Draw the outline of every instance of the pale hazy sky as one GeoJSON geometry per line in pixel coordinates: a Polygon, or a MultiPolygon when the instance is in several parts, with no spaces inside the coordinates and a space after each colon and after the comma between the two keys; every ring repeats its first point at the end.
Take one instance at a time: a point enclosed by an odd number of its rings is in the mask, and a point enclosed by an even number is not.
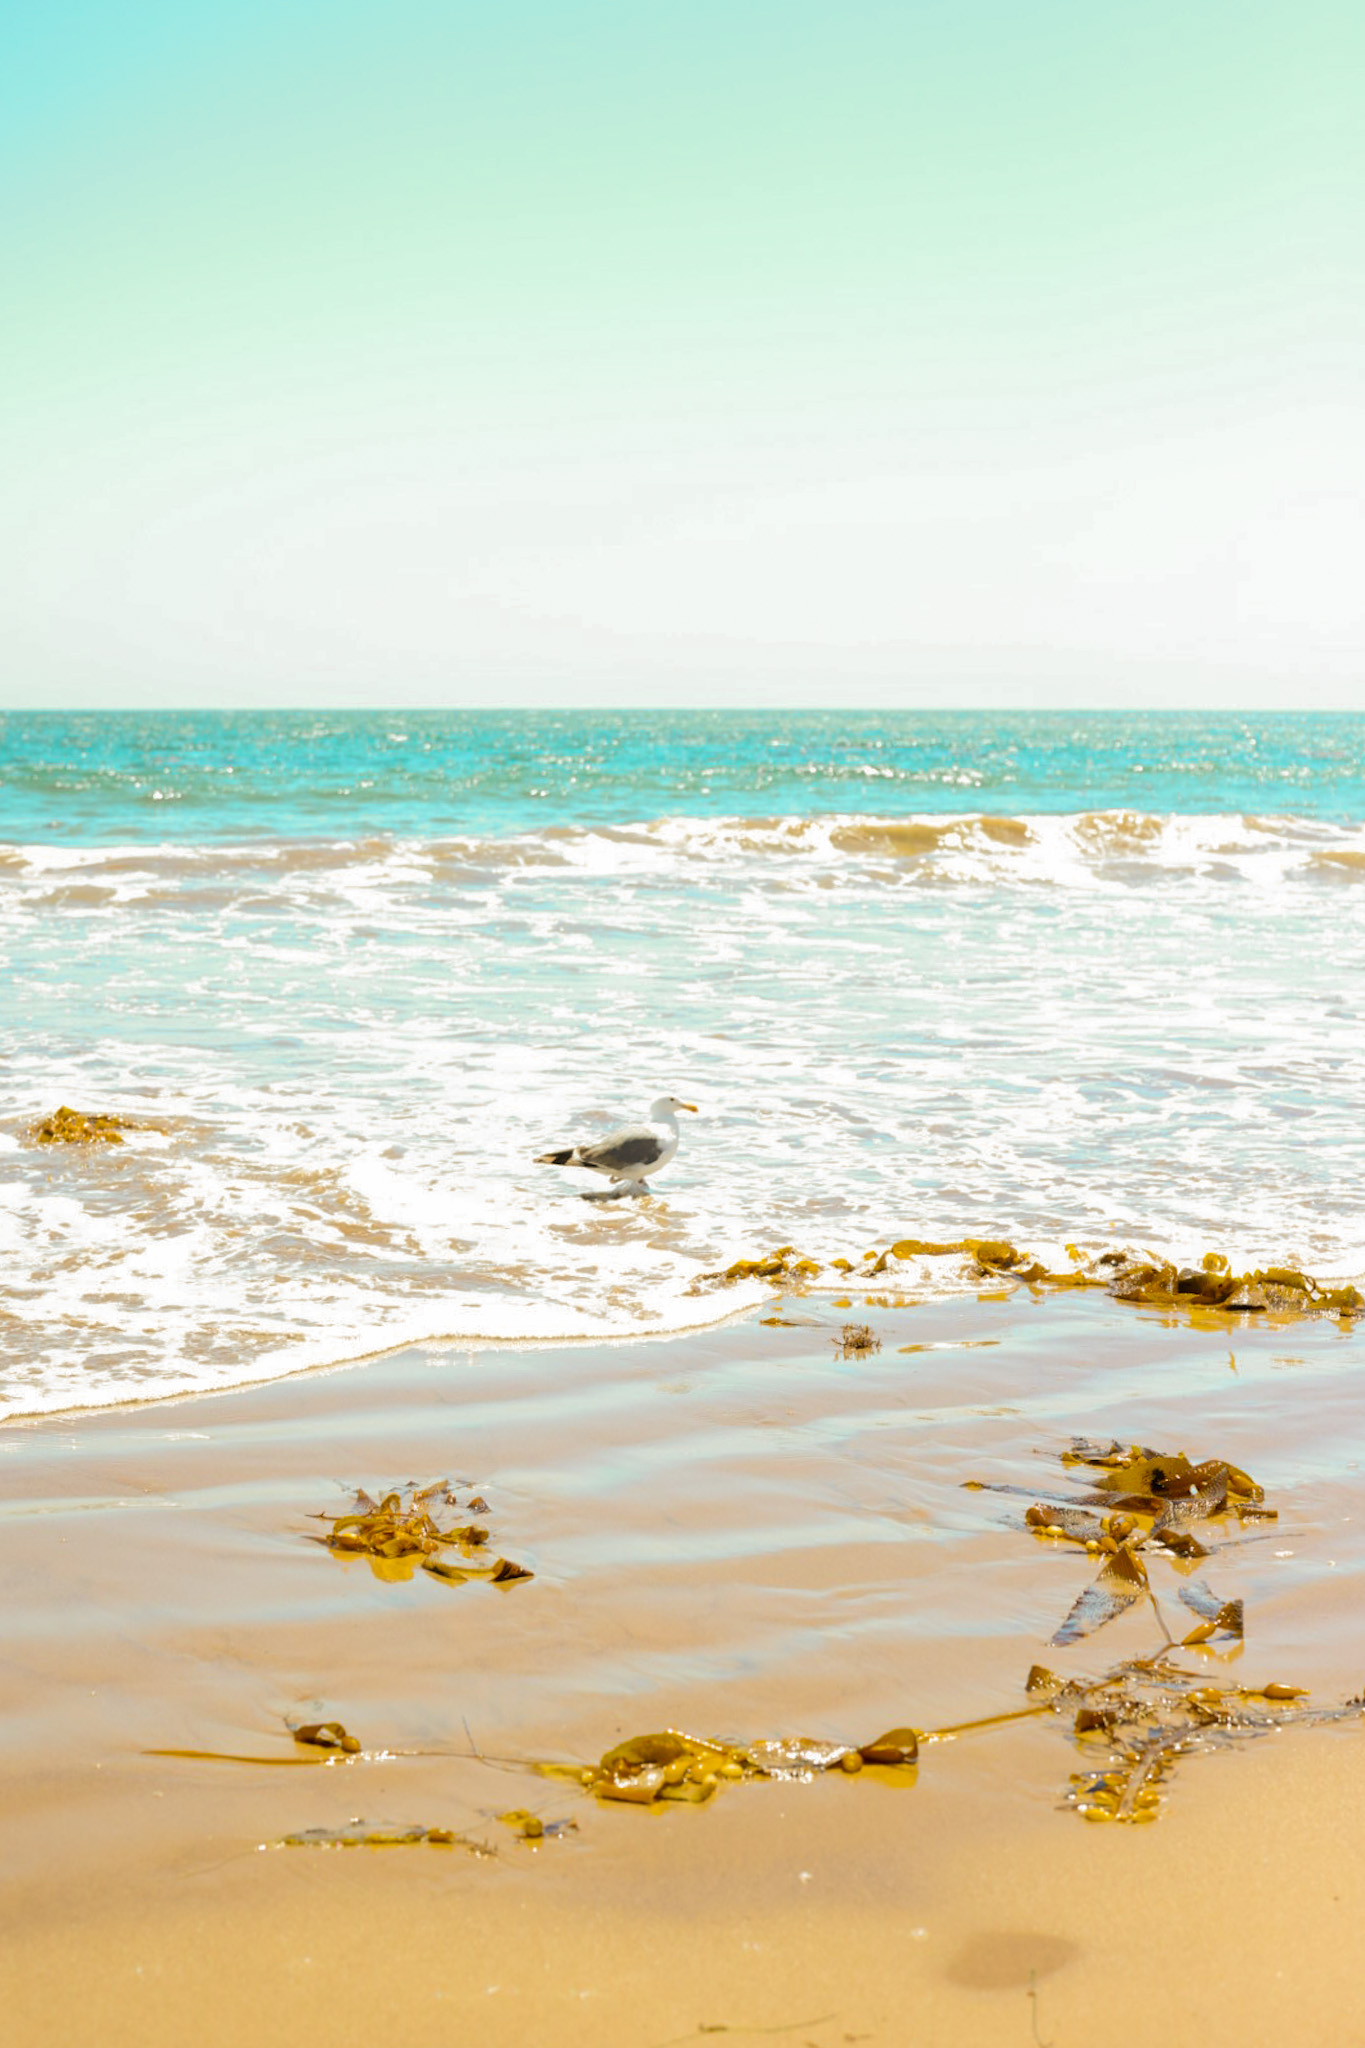
{"type": "Polygon", "coordinates": [[[1365,163],[1358,99],[1365,30],[1353,3],[1153,0],[805,0],[503,0],[314,1],[52,0],[10,19],[0,106],[0,703],[984,702],[1365,705],[1365,287],[1360,260],[1365,163]]]}

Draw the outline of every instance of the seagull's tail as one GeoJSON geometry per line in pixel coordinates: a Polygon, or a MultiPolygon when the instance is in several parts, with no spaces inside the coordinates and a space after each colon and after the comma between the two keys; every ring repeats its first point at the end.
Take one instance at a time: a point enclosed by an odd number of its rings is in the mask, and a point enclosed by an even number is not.
{"type": "Polygon", "coordinates": [[[571,1147],[538,1155],[535,1163],[562,1165],[569,1163],[574,1159],[577,1148],[571,1147]]]}

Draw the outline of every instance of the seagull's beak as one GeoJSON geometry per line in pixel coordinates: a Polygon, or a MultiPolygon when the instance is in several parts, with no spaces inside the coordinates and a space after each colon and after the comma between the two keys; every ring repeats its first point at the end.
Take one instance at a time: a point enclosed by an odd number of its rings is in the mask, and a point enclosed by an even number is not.
{"type": "Polygon", "coordinates": [[[695,1105],[683,1102],[678,1102],[677,1107],[695,1114],[699,1113],[695,1105]]]}

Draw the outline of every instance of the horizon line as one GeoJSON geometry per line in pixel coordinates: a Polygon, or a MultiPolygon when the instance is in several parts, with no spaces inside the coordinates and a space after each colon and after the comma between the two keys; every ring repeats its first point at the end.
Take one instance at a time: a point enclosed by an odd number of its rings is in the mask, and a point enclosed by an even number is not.
{"type": "Polygon", "coordinates": [[[1065,716],[1116,717],[1154,715],[1178,719],[1218,715],[1232,717],[1363,718],[1365,706],[1242,703],[1170,704],[1149,701],[1114,705],[1084,702],[1014,704],[991,700],[962,704],[897,704],[817,702],[731,704],[677,703],[643,705],[587,700],[523,703],[258,703],[52,704],[0,702],[0,718],[13,715],[42,717],[155,715],[212,717],[244,715],[292,716],[371,715],[412,718],[439,717],[454,713],[505,716],[569,715],[599,713],[644,718],[703,714],[728,717],[749,716],[840,715],[968,716],[987,712],[1007,716],[1065,716]]]}

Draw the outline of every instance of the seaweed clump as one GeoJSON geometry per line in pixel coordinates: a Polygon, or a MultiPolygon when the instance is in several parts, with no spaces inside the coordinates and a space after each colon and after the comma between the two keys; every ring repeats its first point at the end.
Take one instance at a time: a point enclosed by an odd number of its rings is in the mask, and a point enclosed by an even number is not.
{"type": "Polygon", "coordinates": [[[1070,1777],[1064,1804],[1088,1821],[1142,1823],[1157,1818],[1171,1771],[1183,1758],[1248,1741],[1288,1726],[1321,1724],[1360,1716],[1361,1700],[1330,1708],[1308,1707],[1306,1689],[1276,1682],[1255,1686],[1212,1686],[1203,1674],[1182,1669],[1164,1652],[1122,1663],[1098,1680],[1066,1680],[1036,1664],[1028,1675],[1027,1688],[1058,1715],[1071,1715],[1074,1740],[1094,1761],[1070,1777]]]}
{"type": "MultiPolygon", "coordinates": [[[[1198,1266],[1177,1267],[1173,1262],[1132,1259],[1110,1254],[1101,1263],[1112,1262],[1108,1289],[1115,1299],[1164,1308],[1196,1309],[1202,1307],[1244,1314],[1267,1312],[1355,1314],[1365,1308],[1365,1296],[1352,1285],[1323,1283],[1293,1267],[1275,1265],[1235,1274],[1222,1254],[1209,1253],[1198,1266]]],[[[1042,1275],[1044,1284],[1054,1276],[1042,1275]]]]}
{"type": "MultiPolygon", "coordinates": [[[[1351,1284],[1321,1282],[1293,1266],[1275,1265],[1234,1273],[1223,1254],[1207,1253],[1198,1265],[1180,1266],[1171,1261],[1115,1250],[1089,1259],[1075,1244],[1066,1247],[1071,1263],[1065,1270],[1053,1270],[1004,1238],[966,1237],[948,1242],[906,1236],[883,1248],[866,1251],[859,1262],[840,1256],[828,1261],[828,1270],[848,1285],[860,1285],[893,1271],[893,1263],[953,1256],[969,1259],[977,1279],[1001,1278],[1023,1285],[1055,1290],[1106,1290],[1115,1300],[1192,1314],[1215,1309],[1231,1314],[1279,1313],[1356,1315],[1365,1310],[1365,1294],[1351,1284]]],[[[758,1257],[738,1259],[721,1271],[700,1276],[689,1291],[703,1292],[741,1280],[764,1279],[780,1290],[804,1286],[827,1269],[818,1262],[786,1246],[758,1257]]]]}
{"type": "Polygon", "coordinates": [[[836,1771],[853,1776],[868,1766],[912,1782],[921,1739],[915,1729],[897,1728],[860,1747],[805,1738],[778,1738],[739,1745],[690,1735],[672,1729],[631,1738],[605,1753],[597,1765],[582,1767],[542,1762],[534,1767],[542,1775],[575,1780],[598,1799],[648,1806],[670,1803],[701,1804],[711,1799],[722,1785],[758,1778],[809,1782],[819,1774],[836,1771]]]}
{"type": "MultiPolygon", "coordinates": [[[[1153,1600],[1147,1558],[1164,1553],[1183,1562],[1209,1557],[1219,1546],[1216,1524],[1230,1515],[1241,1521],[1275,1520],[1277,1511],[1266,1504],[1263,1488],[1237,1465],[1214,1457],[1194,1464],[1184,1452],[1076,1438],[1062,1455],[1064,1467],[1087,1469],[1092,1476],[1089,1490],[1062,1498],[1034,1499],[1025,1512],[1024,1525],[1043,1538],[1068,1542],[1102,1560],[1097,1578],[1079,1594],[1050,1641],[1065,1647],[1088,1636],[1145,1597],[1153,1600]]],[[[1220,1635],[1242,1639],[1244,1627],[1242,1602],[1218,1596],[1200,1581],[1180,1589],[1180,1598],[1200,1617],[1182,1646],[1199,1647],[1220,1635]]]]}
{"type": "Polygon", "coordinates": [[[114,1115],[82,1113],[64,1105],[31,1127],[31,1135],[39,1145],[98,1143],[120,1145],[124,1142],[121,1131],[139,1128],[129,1119],[114,1115]]]}
{"type": "Polygon", "coordinates": [[[739,1258],[720,1274],[703,1276],[714,1282],[730,1282],[743,1279],[759,1278],[783,1283],[814,1278],[822,1270],[818,1262],[798,1254],[792,1246],[785,1245],[772,1252],[753,1258],[739,1258]]]}
{"type": "Polygon", "coordinates": [[[1328,1709],[1309,1708],[1305,1688],[1274,1681],[1257,1686],[1210,1684],[1207,1671],[1189,1670],[1173,1660],[1178,1649],[1227,1658],[1241,1656],[1245,1634],[1244,1602],[1214,1591],[1204,1579],[1188,1579],[1177,1587],[1179,1600],[1196,1619],[1178,1645],[1172,1637],[1150,1583],[1148,1559],[1165,1553],[1182,1565],[1222,1548],[1221,1525],[1275,1519],[1259,1483],[1228,1460],[1210,1458],[1194,1464],[1184,1452],[1076,1438],[1062,1455],[1063,1466],[1090,1476],[1089,1490],[1063,1499],[1033,1500],[1023,1524],[1041,1538],[1071,1543],[1102,1560],[1097,1577],[1079,1593],[1050,1642],[1064,1648],[1085,1638],[1144,1599],[1149,1601],[1167,1641],[1155,1654],[1121,1662],[1098,1680],[1066,1679],[1037,1664],[1026,1683],[1042,1710],[1072,1716],[1072,1733],[1089,1762],[1070,1778],[1065,1803],[1087,1820],[1141,1823],[1158,1816],[1167,1779],[1179,1760],[1290,1725],[1315,1724],[1361,1714],[1361,1699],[1328,1709]]]}
{"type": "MultiPolygon", "coordinates": [[[[533,1578],[531,1570],[503,1556],[486,1557],[489,1529],[476,1521],[449,1523],[436,1519],[443,1509],[459,1510],[458,1500],[448,1481],[440,1480],[423,1487],[410,1486],[385,1493],[378,1501],[362,1489],[357,1492],[352,1510],[340,1516],[321,1516],[333,1524],[326,1535],[316,1539],[337,1555],[365,1555],[377,1577],[392,1581],[411,1579],[417,1567],[447,1584],[456,1585],[479,1579],[501,1586],[533,1578]]],[[[487,1513],[487,1503],[477,1496],[465,1504],[465,1513],[487,1513]]]]}

